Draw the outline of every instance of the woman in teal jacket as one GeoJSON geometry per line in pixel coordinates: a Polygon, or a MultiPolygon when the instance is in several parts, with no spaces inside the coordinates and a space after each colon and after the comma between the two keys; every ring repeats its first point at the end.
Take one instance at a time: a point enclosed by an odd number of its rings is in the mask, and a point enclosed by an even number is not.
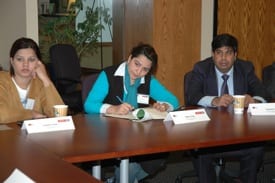
{"type": "MultiPolygon", "coordinates": [[[[159,111],[171,111],[179,107],[179,103],[177,97],[175,96],[156,79],[152,74],[156,69],[158,58],[157,54],[152,46],[147,44],[140,44],[133,48],[127,61],[124,62],[117,66],[111,66],[104,69],[99,75],[84,104],[85,112],[89,114],[96,113],[121,114],[126,114],[130,111],[135,108],[149,106],[150,104],[159,111]],[[149,101],[152,99],[153,102],[149,101]]],[[[147,176],[156,172],[164,163],[166,154],[159,154],[158,156],[154,155],[154,159],[152,156],[147,156],[139,157],[138,163],[132,161],[129,166],[129,183],[133,183],[135,180],[139,181],[147,176]]],[[[116,182],[119,182],[119,167],[116,170],[116,182]]]]}
{"type": "Polygon", "coordinates": [[[126,114],[134,108],[143,107],[149,105],[149,99],[154,99],[153,107],[161,111],[171,111],[177,108],[179,105],[178,99],[159,82],[151,73],[156,69],[158,57],[153,47],[147,44],[141,44],[133,48],[128,60],[117,66],[111,66],[103,70],[99,75],[84,104],[85,112],[88,113],[101,113],[122,114],[126,114]]]}

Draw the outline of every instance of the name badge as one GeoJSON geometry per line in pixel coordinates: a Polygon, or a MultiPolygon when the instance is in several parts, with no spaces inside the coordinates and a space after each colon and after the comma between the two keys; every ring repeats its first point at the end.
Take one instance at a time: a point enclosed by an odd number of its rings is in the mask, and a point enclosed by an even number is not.
{"type": "Polygon", "coordinates": [[[137,94],[137,103],[144,104],[149,104],[149,95],[143,94],[137,94]]]}
{"type": "Polygon", "coordinates": [[[27,101],[25,108],[25,109],[29,109],[32,110],[34,108],[35,100],[30,98],[28,98],[27,101]]]}

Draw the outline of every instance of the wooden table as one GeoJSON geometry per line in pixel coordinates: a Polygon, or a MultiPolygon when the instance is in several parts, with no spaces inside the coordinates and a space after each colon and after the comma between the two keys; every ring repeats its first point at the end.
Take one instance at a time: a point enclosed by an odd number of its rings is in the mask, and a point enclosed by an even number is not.
{"type": "Polygon", "coordinates": [[[33,134],[28,134],[27,138],[36,142],[59,155],[69,162],[73,163],[86,161],[107,159],[121,157],[125,157],[163,152],[192,149],[197,148],[243,143],[275,139],[275,123],[271,116],[251,116],[245,112],[243,115],[237,115],[230,111],[225,110],[207,109],[206,110],[211,120],[207,122],[199,122],[187,124],[174,125],[172,121],[164,122],[161,120],[155,120],[142,123],[134,123],[128,120],[99,116],[101,115],[88,115],[80,114],[72,117],[76,128],[74,131],[67,131],[33,134]]]}
{"type": "Polygon", "coordinates": [[[4,131],[0,131],[0,145],[1,149],[0,154],[0,160],[1,164],[0,169],[0,181],[2,182],[7,179],[15,168],[19,169],[22,172],[27,176],[33,180],[37,182],[51,183],[58,182],[64,182],[68,183],[83,182],[89,183],[96,182],[100,182],[88,174],[76,167],[67,162],[64,161],[52,153],[46,150],[40,146],[28,140],[26,140],[24,136],[20,135],[14,130],[6,130],[4,131]]]}
{"type": "Polygon", "coordinates": [[[125,158],[127,164],[127,158],[131,156],[141,155],[182,150],[188,150],[198,148],[219,146],[224,145],[244,143],[269,140],[275,139],[275,123],[272,117],[255,116],[251,116],[245,112],[243,115],[235,115],[232,110],[228,110],[206,109],[211,120],[207,122],[201,122],[186,124],[174,125],[172,121],[166,122],[159,120],[150,121],[142,123],[134,123],[128,120],[106,117],[98,115],[87,115],[81,114],[72,117],[76,128],[74,131],[68,131],[38,134],[31,134],[27,135],[27,139],[38,143],[50,151],[55,153],[68,162],[79,162],[99,160],[114,158],[125,158]]]}

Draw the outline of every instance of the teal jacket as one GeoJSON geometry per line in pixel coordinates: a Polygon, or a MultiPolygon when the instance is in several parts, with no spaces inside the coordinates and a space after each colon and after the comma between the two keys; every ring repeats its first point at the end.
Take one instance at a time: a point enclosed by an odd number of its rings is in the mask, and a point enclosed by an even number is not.
{"type": "MultiPolygon", "coordinates": [[[[119,77],[123,78],[125,74],[125,68],[126,62],[124,62],[118,66],[110,66],[112,69],[108,68],[103,70],[99,75],[96,81],[88,95],[88,96],[84,104],[84,108],[85,112],[89,114],[94,113],[105,113],[107,108],[111,105],[118,105],[119,103],[118,99],[114,97],[117,95],[121,97],[118,91],[122,91],[122,98],[125,98],[124,86],[123,79],[117,80],[119,82],[115,84],[116,88],[120,88],[118,90],[112,89],[112,91],[110,86],[114,86],[114,83],[110,84],[109,81],[114,80],[109,77],[119,77]],[[116,68],[114,74],[112,70],[116,68]],[[108,98],[108,100],[105,99],[108,98]]],[[[175,96],[158,81],[155,77],[151,75],[150,77],[146,77],[141,78],[141,86],[149,86],[149,92],[150,93],[146,92],[146,88],[140,89],[146,93],[144,94],[149,94],[150,98],[158,102],[164,102],[169,104],[171,111],[179,107],[179,103],[177,97],[175,96]],[[151,83],[145,84],[146,81],[151,83]],[[146,80],[145,78],[150,78],[146,80]]]]}

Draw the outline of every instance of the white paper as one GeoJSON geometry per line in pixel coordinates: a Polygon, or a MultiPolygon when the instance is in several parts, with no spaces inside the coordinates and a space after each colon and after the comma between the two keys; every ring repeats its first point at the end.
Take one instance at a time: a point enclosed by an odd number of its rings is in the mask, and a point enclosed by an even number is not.
{"type": "MultiPolygon", "coordinates": [[[[144,113],[148,113],[148,114],[151,118],[152,119],[165,119],[168,113],[169,112],[164,111],[160,111],[155,109],[156,108],[150,107],[146,107],[148,108],[140,108],[138,109],[142,109],[146,112],[144,113]]],[[[135,112],[134,110],[133,114],[135,112]]]]}
{"type": "Polygon", "coordinates": [[[168,113],[165,111],[162,112],[155,109],[156,108],[149,107],[151,108],[142,108],[136,109],[136,110],[132,112],[132,114],[134,117],[133,121],[136,122],[142,122],[154,119],[165,119],[168,113]],[[144,110],[145,113],[143,118],[139,119],[138,120],[137,114],[139,110],[144,110]]]}
{"type": "Polygon", "coordinates": [[[30,178],[27,176],[22,172],[18,169],[16,167],[12,173],[4,182],[5,183],[20,183],[18,182],[23,183],[35,183],[35,181],[34,181],[30,178]]]}
{"type": "Polygon", "coordinates": [[[253,115],[275,115],[275,103],[251,103],[253,104],[249,104],[248,108],[248,112],[250,112],[252,116],[253,115]]]}
{"type": "Polygon", "coordinates": [[[153,119],[165,119],[168,113],[168,112],[165,111],[163,112],[157,110],[152,107],[148,107],[144,108],[140,108],[133,110],[135,111],[129,112],[129,113],[125,115],[109,114],[105,114],[105,116],[112,117],[127,119],[129,119],[135,122],[140,122],[147,121],[153,119]],[[137,113],[139,109],[140,110],[143,109],[145,113],[144,117],[142,119],[138,119],[137,117],[137,113]]]}
{"type": "Polygon", "coordinates": [[[26,129],[28,133],[32,133],[49,132],[53,131],[70,130],[74,130],[75,128],[73,121],[71,116],[63,116],[61,117],[45,118],[41,119],[27,120],[26,119],[23,123],[22,129],[26,129]]]}
{"type": "Polygon", "coordinates": [[[190,123],[204,121],[209,121],[210,119],[205,110],[206,109],[195,109],[193,110],[174,111],[170,112],[169,113],[165,119],[163,120],[166,121],[170,121],[172,120],[175,124],[179,124],[190,123]]]}

